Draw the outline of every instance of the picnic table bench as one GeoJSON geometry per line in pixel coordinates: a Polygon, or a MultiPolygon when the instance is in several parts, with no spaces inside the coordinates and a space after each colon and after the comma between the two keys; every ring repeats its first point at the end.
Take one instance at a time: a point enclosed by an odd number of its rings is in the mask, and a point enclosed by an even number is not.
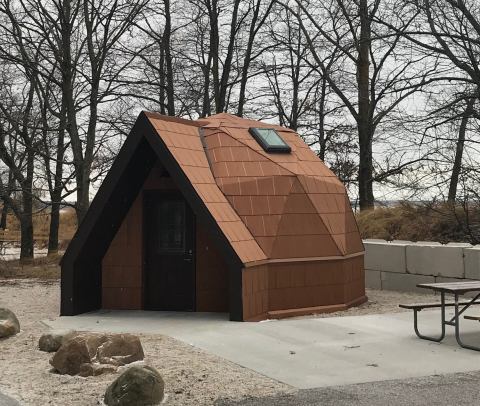
{"type": "MultiPolygon", "coordinates": [[[[419,311],[423,310],[424,309],[439,308],[441,307],[441,303],[420,303],[418,304],[400,304],[399,307],[402,308],[410,310],[419,311]]],[[[455,306],[455,303],[451,302],[453,303],[445,303],[444,306],[447,307],[451,307],[455,306]]],[[[459,302],[459,305],[465,305],[469,303],[470,302],[459,302]]]]}
{"type": "MultiPolygon", "coordinates": [[[[399,307],[406,309],[413,310],[414,314],[414,329],[416,334],[419,338],[436,342],[442,341],[445,336],[445,326],[451,326],[455,327],[455,337],[457,342],[461,347],[477,351],[480,351],[480,347],[464,343],[461,338],[460,331],[460,316],[472,305],[480,304],[480,301],[476,300],[480,298],[480,281],[463,281],[459,282],[433,283],[418,284],[417,287],[431,290],[440,293],[440,303],[410,304],[400,304],[399,307]],[[424,309],[431,309],[434,308],[440,308],[441,312],[441,334],[437,337],[428,336],[420,333],[418,327],[418,312],[424,309]],[[445,316],[445,309],[448,307],[454,307],[455,311],[453,317],[447,320],[445,316]],[[469,300],[464,301],[460,301],[458,297],[475,291],[475,296],[469,300]],[[445,294],[450,294],[454,296],[454,303],[447,303],[445,300],[445,294]]],[[[480,316],[474,316],[466,315],[465,319],[480,321],[480,316]]]]}

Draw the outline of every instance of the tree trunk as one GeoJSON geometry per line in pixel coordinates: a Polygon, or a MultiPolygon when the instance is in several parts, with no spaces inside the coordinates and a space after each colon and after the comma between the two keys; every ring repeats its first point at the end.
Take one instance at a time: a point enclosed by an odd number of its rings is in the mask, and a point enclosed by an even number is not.
{"type": "MultiPolygon", "coordinates": [[[[211,59],[211,71],[214,95],[215,104],[216,112],[218,112],[220,93],[219,59],[219,45],[218,8],[218,1],[216,0],[207,1],[210,24],[209,57],[211,59]]],[[[207,73],[210,75],[210,72],[207,73]]]]}
{"type": "MultiPolygon", "coordinates": [[[[8,214],[10,208],[7,199],[3,199],[3,204],[1,216],[0,221],[0,229],[6,230],[7,226],[7,222],[8,214]]],[[[7,197],[10,198],[12,192],[15,184],[15,179],[13,175],[13,171],[9,168],[9,172],[7,189],[6,194],[7,192],[7,197]]]]}
{"type": "Polygon", "coordinates": [[[159,92],[159,96],[160,112],[162,115],[166,115],[165,91],[166,86],[165,81],[165,67],[164,69],[165,61],[165,52],[163,42],[163,37],[160,46],[159,72],[159,83],[160,87],[159,92]]]}
{"type": "Polygon", "coordinates": [[[91,169],[93,160],[96,135],[96,131],[98,115],[98,98],[100,78],[98,76],[92,75],[95,79],[92,79],[92,86],[90,98],[90,104],[89,108],[90,112],[89,121],[87,130],[85,150],[81,170],[81,176],[77,176],[77,196],[76,209],[78,224],[82,221],[86,214],[90,204],[90,195],[89,197],[91,179],[90,181],[91,169]]]}
{"type": "MultiPolygon", "coordinates": [[[[21,242],[20,263],[26,264],[31,263],[34,257],[34,249],[33,228],[33,224],[31,211],[23,213],[20,219],[21,233],[21,242]]],[[[24,205],[26,203],[24,198],[24,205]]]]}
{"type": "Polygon", "coordinates": [[[5,230],[7,227],[7,216],[9,208],[9,206],[6,200],[4,200],[1,214],[0,223],[0,229],[5,230]]]}
{"type": "MultiPolygon", "coordinates": [[[[204,79],[204,83],[202,107],[202,117],[206,117],[211,115],[212,110],[211,106],[210,89],[210,81],[212,66],[215,52],[218,58],[218,51],[214,52],[215,44],[214,37],[214,33],[212,29],[210,29],[209,47],[206,66],[202,66],[204,79]]],[[[214,26],[212,20],[216,20],[216,1],[214,0],[212,4],[209,0],[204,4],[206,4],[208,11],[210,22],[210,27],[214,26]]],[[[201,49],[205,53],[205,49],[201,49]]]]}
{"type": "Polygon", "coordinates": [[[60,201],[53,201],[51,205],[50,226],[49,232],[48,251],[48,256],[58,254],[59,236],[60,214],[60,201]]]}
{"type": "Polygon", "coordinates": [[[170,4],[170,0],[164,0],[165,10],[165,24],[164,33],[162,37],[162,45],[164,54],[165,66],[165,81],[167,100],[167,111],[169,116],[175,116],[175,105],[174,82],[174,78],[170,39],[171,37],[171,21],[170,4]]]}
{"type": "Polygon", "coordinates": [[[89,196],[88,192],[89,192],[90,181],[88,177],[82,176],[81,177],[77,176],[77,200],[75,205],[75,209],[77,218],[78,226],[85,216],[88,210],[90,202],[89,201],[89,196]]]}
{"type": "Polygon", "coordinates": [[[240,0],[235,0],[234,2],[231,22],[230,25],[230,33],[229,42],[227,50],[227,54],[224,61],[223,66],[222,74],[220,79],[218,93],[216,103],[216,113],[221,113],[227,110],[227,98],[229,83],[232,62],[235,49],[235,41],[237,34],[237,23],[239,4],[240,6],[240,0]]]}
{"type": "Polygon", "coordinates": [[[209,52],[207,59],[207,64],[203,68],[204,79],[204,83],[202,109],[202,117],[206,117],[211,115],[210,89],[210,72],[212,56],[209,52]]]}
{"type": "Polygon", "coordinates": [[[325,106],[326,98],[327,82],[325,78],[326,77],[322,77],[321,82],[321,91],[318,109],[319,129],[319,157],[323,162],[325,159],[326,150],[327,142],[325,128],[325,106]]]}
{"type": "Polygon", "coordinates": [[[358,178],[359,200],[360,210],[368,210],[374,208],[374,201],[372,179],[373,172],[372,167],[372,145],[370,139],[370,135],[369,131],[359,124],[358,126],[359,138],[359,169],[358,178]]]}
{"type": "Polygon", "coordinates": [[[66,116],[66,101],[62,99],[61,120],[60,118],[56,157],[55,176],[53,188],[51,192],[51,210],[49,234],[48,249],[48,255],[53,255],[58,252],[60,217],[60,209],[63,186],[63,164],[65,148],[64,142],[65,136],[65,129],[67,117],[66,116]]]}
{"type": "Polygon", "coordinates": [[[19,218],[21,229],[21,242],[20,263],[28,263],[32,261],[34,257],[33,218],[33,201],[32,188],[33,180],[34,158],[33,151],[28,153],[27,160],[27,175],[23,184],[22,185],[22,210],[19,218]]]}
{"type": "Polygon", "coordinates": [[[359,140],[360,160],[359,164],[358,181],[359,198],[360,210],[366,210],[374,208],[373,181],[372,137],[372,125],[370,117],[369,68],[369,53],[371,40],[370,23],[368,12],[368,0],[360,0],[359,13],[361,24],[360,38],[358,46],[357,76],[358,94],[358,111],[357,124],[359,140]]]}
{"type": "Polygon", "coordinates": [[[256,24],[258,17],[260,9],[260,1],[258,1],[256,5],[250,26],[248,40],[243,62],[241,78],[240,82],[240,86],[238,106],[237,114],[239,117],[243,117],[244,111],[244,107],[246,99],[246,89],[248,78],[249,70],[256,31],[256,24]]]}
{"type": "Polygon", "coordinates": [[[270,12],[275,2],[271,1],[265,11],[263,16],[259,22],[259,17],[263,0],[257,0],[251,22],[250,24],[247,45],[244,57],[241,75],[240,85],[237,114],[239,117],[243,117],[246,98],[246,88],[248,80],[250,65],[252,61],[252,54],[255,38],[259,29],[261,28],[270,12]]]}
{"type": "MultiPolygon", "coordinates": [[[[299,109],[299,104],[300,82],[299,78],[300,74],[300,67],[301,61],[300,57],[296,57],[296,61],[294,63],[295,51],[290,50],[291,72],[291,77],[293,90],[292,99],[292,105],[289,120],[289,128],[297,132],[298,127],[299,109]]],[[[298,56],[298,54],[301,38],[299,38],[296,51],[298,56]]]]}
{"type": "Polygon", "coordinates": [[[65,100],[67,119],[66,126],[66,130],[69,135],[73,157],[73,161],[75,172],[77,202],[75,208],[79,225],[85,214],[88,207],[88,184],[85,188],[84,171],[84,161],[82,141],[78,132],[76,104],[74,89],[74,75],[75,67],[73,66],[72,49],[71,45],[72,37],[71,4],[71,0],[64,0],[62,10],[63,14],[61,19],[62,25],[62,36],[61,40],[62,56],[61,62],[62,82],[62,96],[65,100]]]}
{"type": "Polygon", "coordinates": [[[474,97],[467,100],[467,104],[462,119],[459,129],[455,155],[449,187],[448,196],[448,203],[454,203],[456,199],[457,194],[458,182],[462,166],[463,155],[465,140],[466,132],[469,119],[473,113],[473,109],[475,101],[474,97]]]}

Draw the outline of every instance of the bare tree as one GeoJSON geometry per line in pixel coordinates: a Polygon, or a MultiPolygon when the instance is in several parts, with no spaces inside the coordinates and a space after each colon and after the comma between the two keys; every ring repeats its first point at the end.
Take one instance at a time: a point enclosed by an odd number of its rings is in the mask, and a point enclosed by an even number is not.
{"type": "Polygon", "coordinates": [[[100,105],[111,102],[110,98],[115,92],[115,83],[119,76],[132,60],[129,58],[123,59],[119,53],[120,43],[134,25],[147,0],[131,1],[93,1],[51,0],[47,2],[38,0],[19,0],[24,13],[28,15],[32,29],[41,34],[48,47],[49,63],[58,67],[59,77],[57,81],[61,91],[66,117],[65,129],[69,139],[75,172],[76,193],[77,199],[75,206],[78,220],[82,220],[89,206],[92,167],[97,149],[99,112],[100,105]]]}
{"type": "Polygon", "coordinates": [[[467,128],[469,121],[472,117],[474,112],[475,98],[473,97],[466,100],[465,104],[465,108],[461,117],[461,120],[458,131],[458,137],[456,141],[456,144],[454,160],[452,168],[452,173],[449,184],[448,195],[448,202],[454,203],[456,199],[460,175],[462,168],[464,150],[466,138],[467,128]]]}
{"type": "MultiPolygon", "coordinates": [[[[448,181],[448,191],[447,200],[452,203],[456,200],[463,163],[467,139],[466,135],[470,121],[476,117],[475,106],[479,96],[478,90],[480,85],[480,44],[478,40],[480,33],[480,7],[478,2],[469,0],[465,1],[443,0],[428,0],[422,1],[414,0],[401,3],[393,10],[404,20],[408,19],[415,22],[401,34],[427,55],[435,55],[443,69],[433,75],[437,83],[438,92],[449,95],[450,99],[446,101],[432,112],[432,116],[437,118],[437,122],[431,126],[437,129],[449,123],[459,122],[454,148],[455,152],[448,181]]],[[[394,29],[389,21],[384,22],[390,29],[394,29]]],[[[449,143],[452,137],[442,135],[449,143]]]]}
{"type": "Polygon", "coordinates": [[[33,228],[34,175],[36,154],[38,147],[39,123],[36,93],[39,77],[36,67],[41,61],[42,40],[32,41],[25,40],[31,37],[31,33],[25,32],[16,14],[10,7],[10,1],[0,2],[0,60],[2,64],[2,82],[0,102],[0,159],[9,170],[13,179],[9,179],[6,186],[0,176],[0,195],[2,199],[11,209],[20,222],[21,234],[21,245],[20,260],[27,261],[33,259],[34,251],[33,228]],[[12,198],[12,188],[13,184],[18,185],[21,198],[17,200],[12,198]]]}
{"type": "Polygon", "coordinates": [[[289,3],[280,3],[297,18],[311,55],[312,65],[322,73],[331,88],[346,107],[357,126],[359,151],[358,187],[359,201],[361,210],[372,208],[374,204],[373,185],[375,181],[382,181],[388,176],[402,172],[410,164],[418,162],[421,158],[414,158],[395,167],[375,173],[373,154],[373,145],[376,132],[383,120],[400,108],[402,103],[426,84],[430,74],[435,68],[426,69],[422,64],[423,57],[410,52],[403,42],[401,33],[408,28],[410,21],[402,22],[395,32],[391,31],[387,32],[379,25],[373,23],[378,19],[389,18],[388,10],[383,1],[377,0],[371,4],[364,0],[338,0],[314,7],[304,1],[295,1],[296,8],[289,3]],[[323,53],[327,46],[335,48],[338,53],[337,63],[329,67],[325,62],[323,53]]]}

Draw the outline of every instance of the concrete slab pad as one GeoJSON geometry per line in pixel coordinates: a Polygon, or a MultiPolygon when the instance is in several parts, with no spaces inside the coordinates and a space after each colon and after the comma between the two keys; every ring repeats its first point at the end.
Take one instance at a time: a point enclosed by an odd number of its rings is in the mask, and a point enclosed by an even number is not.
{"type": "MultiPolygon", "coordinates": [[[[100,331],[165,334],[270,377],[299,388],[311,388],[379,381],[477,370],[480,362],[480,353],[459,348],[453,337],[453,329],[449,329],[447,338],[440,344],[417,339],[413,331],[413,316],[410,312],[390,314],[324,318],[312,318],[254,323],[229,322],[226,315],[189,313],[125,311],[91,313],[73,317],[62,317],[45,323],[54,329],[70,329],[100,331]]],[[[427,334],[434,334],[439,331],[439,321],[440,315],[438,311],[422,311],[420,315],[422,331],[427,334]]],[[[480,326],[477,322],[463,321],[462,327],[465,342],[480,344],[480,326]]]]}

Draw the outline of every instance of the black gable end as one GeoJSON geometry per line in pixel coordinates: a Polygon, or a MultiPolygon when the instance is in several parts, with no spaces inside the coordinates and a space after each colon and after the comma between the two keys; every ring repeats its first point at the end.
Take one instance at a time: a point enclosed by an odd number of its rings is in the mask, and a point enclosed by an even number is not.
{"type": "Polygon", "coordinates": [[[147,133],[152,131],[147,117],[141,113],[98,191],[84,219],[81,223],[62,260],[61,285],[61,315],[73,315],[101,308],[101,262],[104,255],[138,193],[157,158],[155,153],[145,137],[147,133]]]}

